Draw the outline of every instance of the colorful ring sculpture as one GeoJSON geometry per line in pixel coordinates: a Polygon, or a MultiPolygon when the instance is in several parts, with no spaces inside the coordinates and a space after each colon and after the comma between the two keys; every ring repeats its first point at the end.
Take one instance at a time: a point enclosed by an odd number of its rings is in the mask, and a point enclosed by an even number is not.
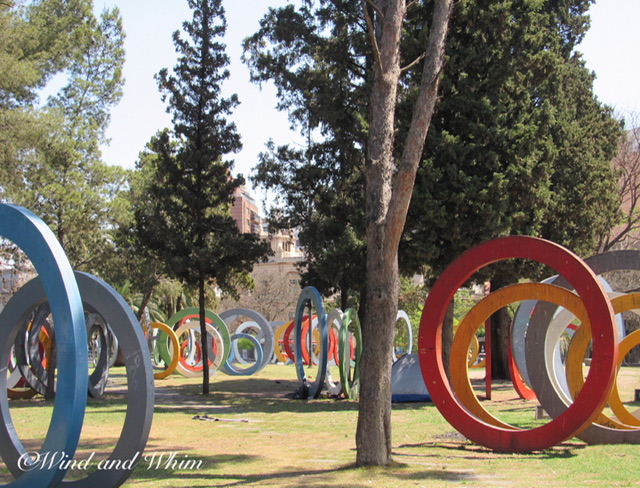
{"type": "MultiPolygon", "coordinates": [[[[566,404],[559,396],[553,385],[551,375],[555,375],[552,357],[555,347],[554,337],[559,337],[559,332],[550,330],[551,320],[558,306],[548,303],[543,303],[536,307],[531,317],[526,339],[526,358],[533,389],[542,407],[552,417],[556,417],[562,414],[567,408],[566,404]],[[543,346],[544,356],[541,361],[537,350],[543,346]]],[[[618,270],[640,270],[640,251],[613,251],[587,258],[585,262],[596,275],[618,270]]],[[[590,444],[603,444],[622,442],[616,430],[594,424],[588,425],[576,434],[578,438],[590,444]]],[[[554,284],[572,289],[575,283],[567,283],[566,277],[560,276],[554,284]]],[[[590,375],[598,366],[595,348],[590,375]]],[[[602,387],[608,399],[610,389],[606,390],[604,383],[602,387]]],[[[618,322],[613,322],[612,326],[614,333],[618,322]]],[[[600,336],[594,327],[593,336],[600,336]]],[[[614,371],[618,368],[616,360],[614,371]]],[[[591,319],[592,328],[594,323],[591,319]]],[[[599,285],[603,284],[598,280],[599,285]]]]}
{"type": "MultiPolygon", "coordinates": [[[[147,441],[153,412],[153,382],[149,355],[141,331],[129,306],[110,286],[90,275],[72,271],[60,246],[44,223],[29,211],[16,206],[0,204],[0,234],[16,243],[29,257],[39,273],[39,278],[26,285],[30,293],[22,292],[17,298],[15,294],[3,310],[0,325],[0,361],[7,365],[18,329],[35,304],[49,303],[55,330],[57,368],[55,401],[49,429],[41,449],[41,453],[63,453],[71,460],[76,451],[83,422],[88,384],[87,337],[82,300],[91,313],[96,313],[112,325],[114,332],[124,339],[122,347],[124,356],[129,391],[125,421],[122,434],[108,460],[134,459],[135,454],[143,451],[147,441]]],[[[11,419],[7,397],[0,394],[0,454],[9,470],[17,479],[8,486],[24,487],[42,486],[52,487],[60,485],[70,463],[46,463],[46,455],[32,461],[30,466],[24,464],[30,459],[17,435],[11,419]]],[[[119,464],[110,470],[97,470],[82,479],[64,482],[70,486],[89,487],[101,486],[118,487],[128,478],[135,463],[125,468],[119,464]]],[[[6,391],[6,375],[0,375],[0,391],[6,391]]]]}
{"type": "MultiPolygon", "coordinates": [[[[221,319],[219,315],[209,310],[205,310],[205,320],[213,326],[217,331],[222,339],[223,348],[222,349],[221,356],[222,365],[226,362],[230,353],[230,334],[226,323],[221,319]]],[[[190,307],[180,311],[175,314],[167,321],[167,325],[175,330],[180,322],[188,320],[199,320],[199,308],[190,307]]],[[[171,358],[166,358],[165,362],[169,363],[171,358]]],[[[207,352],[211,353],[211,350],[207,352]]]]}
{"type": "MultiPolygon", "coordinates": [[[[273,329],[265,317],[261,314],[255,311],[248,309],[237,308],[237,309],[226,310],[219,315],[226,324],[228,328],[234,320],[239,317],[246,317],[254,321],[257,327],[260,328],[261,333],[260,337],[264,341],[260,346],[263,353],[261,362],[256,372],[262,369],[270,362],[275,350],[273,329]]],[[[225,373],[226,366],[229,362],[225,362],[222,369],[225,373]]],[[[240,329],[235,333],[243,333],[245,329],[240,329]]]]}
{"type": "MultiPolygon", "coordinates": [[[[121,436],[108,460],[135,459],[137,454],[143,451],[147,441],[152,421],[154,392],[151,361],[144,337],[137,321],[130,308],[118,293],[108,285],[94,276],[76,271],[75,276],[81,293],[85,309],[100,315],[106,323],[110,324],[115,335],[120,336],[125,365],[128,389],[126,414],[121,436]]],[[[8,324],[15,323],[15,318],[26,315],[21,311],[29,308],[28,302],[42,303],[47,298],[40,280],[36,278],[23,286],[11,299],[2,314],[8,324]]],[[[10,417],[6,417],[3,410],[0,419],[0,452],[8,467],[14,476],[20,476],[24,468],[19,466],[19,460],[24,454],[24,449],[21,444],[12,441],[12,430],[10,417]]],[[[85,478],[72,481],[65,481],[65,485],[94,488],[95,486],[118,487],[128,478],[135,464],[125,468],[114,464],[114,469],[94,471],[85,478]]],[[[62,394],[58,388],[56,399],[62,394]]]]}
{"type": "Polygon", "coordinates": [[[586,311],[582,302],[576,295],[563,288],[551,285],[539,283],[521,283],[502,288],[490,294],[475,305],[461,321],[453,340],[450,363],[451,385],[458,400],[474,415],[479,419],[491,425],[511,430],[516,428],[501,421],[492,415],[481,405],[472,389],[468,373],[468,362],[467,358],[469,345],[477,330],[493,313],[509,304],[521,301],[525,299],[534,299],[557,303],[561,303],[570,310],[575,311],[577,316],[586,321],[586,311]]]}
{"type": "Polygon", "coordinates": [[[154,379],[163,379],[171,375],[176,370],[179,360],[178,350],[179,352],[179,346],[177,337],[174,331],[170,327],[163,323],[157,322],[151,322],[151,330],[155,329],[159,332],[153,338],[154,346],[161,358],[167,357],[171,357],[171,361],[168,363],[165,362],[165,369],[154,373],[154,379]],[[174,354],[169,353],[169,344],[170,342],[174,354]]]}
{"type": "Polygon", "coordinates": [[[398,310],[396,318],[396,326],[398,321],[403,321],[406,327],[408,336],[407,337],[407,346],[405,350],[400,352],[396,351],[394,346],[393,358],[392,358],[394,362],[400,357],[405,354],[411,354],[413,350],[413,332],[411,323],[408,314],[402,310],[398,310]]]}
{"type": "Polygon", "coordinates": [[[278,327],[274,334],[274,353],[277,361],[279,361],[284,364],[288,363],[291,359],[288,355],[286,349],[284,345],[284,336],[285,334],[293,324],[293,321],[290,321],[283,324],[278,327]]]}
{"type": "MultiPolygon", "coordinates": [[[[305,287],[300,294],[296,308],[294,323],[295,325],[295,359],[296,371],[299,381],[304,385],[308,385],[307,399],[318,398],[324,385],[328,360],[328,334],[325,310],[321,296],[315,287],[305,287]],[[312,304],[316,311],[321,342],[320,344],[321,350],[316,378],[313,383],[308,383],[306,374],[304,370],[302,348],[302,325],[304,310],[308,302],[312,304]]],[[[311,347],[311,343],[307,346],[311,347]]]]}
{"type": "MultiPolygon", "coordinates": [[[[38,393],[46,396],[49,388],[54,391],[53,385],[49,385],[55,368],[55,358],[50,359],[54,362],[45,367],[49,360],[48,354],[43,358],[38,347],[41,341],[40,336],[45,335],[50,343],[55,342],[55,333],[47,319],[50,309],[49,304],[41,292],[42,287],[37,278],[23,285],[11,298],[7,304],[9,311],[16,307],[20,317],[16,323],[19,327],[15,343],[15,347],[17,366],[27,384],[38,393]]],[[[108,327],[104,319],[87,300],[86,294],[80,286],[82,294],[86,328],[88,336],[92,330],[97,330],[99,339],[97,363],[89,377],[88,392],[94,399],[102,396],[107,383],[109,372],[109,339],[108,327]]],[[[82,277],[80,272],[75,272],[76,281],[80,284],[82,277]]],[[[49,347],[44,347],[45,351],[49,351],[49,347]]]]}
{"type": "Polygon", "coordinates": [[[240,339],[244,339],[249,341],[253,344],[256,355],[256,359],[252,366],[245,368],[238,368],[233,363],[233,358],[234,352],[230,355],[230,359],[219,369],[229,375],[242,376],[246,376],[251,375],[260,370],[263,360],[263,351],[262,346],[256,337],[247,333],[236,333],[231,336],[232,344],[240,339]]]}
{"type": "MultiPolygon", "coordinates": [[[[622,422],[627,425],[635,427],[640,427],[640,418],[630,412],[622,402],[620,396],[617,385],[615,382],[609,400],[609,406],[616,417],[622,422]]],[[[619,346],[619,368],[625,357],[630,351],[634,347],[640,344],[640,329],[631,333],[622,340],[619,346]]]]}
{"type": "MultiPolygon", "coordinates": [[[[201,343],[197,336],[191,336],[191,331],[200,332],[200,324],[197,322],[190,322],[188,321],[179,326],[175,332],[175,334],[181,347],[177,351],[170,345],[169,351],[172,356],[177,354],[178,358],[177,371],[185,377],[196,377],[201,375],[204,366],[200,352],[201,343]],[[199,356],[195,358],[194,364],[189,364],[183,353],[182,345],[180,341],[183,335],[188,335],[184,346],[190,349],[193,347],[194,356],[199,356]]],[[[207,322],[206,326],[207,334],[211,339],[206,342],[209,345],[215,342],[217,355],[211,346],[208,352],[209,354],[209,373],[211,377],[215,376],[225,357],[225,350],[229,350],[225,347],[222,336],[216,328],[207,322]]]]}
{"type": "Polygon", "coordinates": [[[604,407],[613,384],[617,362],[617,346],[615,334],[613,310],[601,286],[592,270],[574,254],[559,245],[540,239],[522,236],[511,236],[493,240],[470,249],[447,268],[434,285],[426,301],[420,325],[419,344],[419,359],[425,383],[433,401],[441,413],[455,428],[472,441],[497,451],[508,452],[529,452],[550,447],[571,437],[590,424],[594,417],[604,407]],[[491,263],[511,258],[530,259],[546,264],[568,279],[585,305],[594,334],[592,367],[581,392],[573,403],[561,414],[542,426],[531,429],[513,430],[488,424],[471,413],[455,396],[447,379],[442,361],[442,344],[441,339],[442,325],[446,311],[456,291],[479,269],[491,263]]]}

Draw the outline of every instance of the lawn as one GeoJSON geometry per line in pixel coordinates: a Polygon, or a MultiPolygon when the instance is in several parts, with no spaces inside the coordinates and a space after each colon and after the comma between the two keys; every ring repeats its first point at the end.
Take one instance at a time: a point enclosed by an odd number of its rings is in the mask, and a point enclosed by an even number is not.
{"type": "MultiPolygon", "coordinates": [[[[640,451],[635,445],[587,446],[576,438],[545,451],[524,455],[495,453],[470,442],[453,430],[432,404],[395,404],[392,413],[394,466],[384,468],[354,468],[357,403],[343,400],[321,399],[310,401],[292,399],[298,385],[293,366],[270,365],[258,374],[250,377],[218,375],[212,379],[211,394],[206,397],[200,394],[201,379],[189,379],[176,375],[156,382],[155,414],[149,441],[125,487],[230,487],[234,486],[275,487],[453,487],[457,486],[490,487],[509,487],[640,486],[640,451]]],[[[99,462],[105,459],[120,435],[126,404],[123,370],[115,367],[105,398],[89,400],[77,460],[88,460],[89,469],[98,469],[99,462]]],[[[28,450],[38,450],[47,428],[52,408],[51,403],[40,399],[11,401],[11,413],[17,431],[28,450]]],[[[494,384],[493,400],[484,402],[504,420],[520,425],[535,426],[535,402],[519,400],[509,385],[494,384]]],[[[71,478],[87,474],[84,470],[76,469],[69,472],[71,478]]],[[[13,479],[3,468],[1,482],[9,482],[13,479]]],[[[630,368],[634,381],[640,368],[630,368]]]]}

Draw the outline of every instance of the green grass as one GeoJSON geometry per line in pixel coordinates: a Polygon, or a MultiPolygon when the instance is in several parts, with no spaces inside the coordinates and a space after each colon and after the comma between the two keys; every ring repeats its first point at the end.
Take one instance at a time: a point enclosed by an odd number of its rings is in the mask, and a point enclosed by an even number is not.
{"type": "MultiPolygon", "coordinates": [[[[220,374],[213,378],[209,397],[201,395],[201,379],[185,379],[177,375],[156,382],[156,405],[150,439],[134,473],[124,487],[231,487],[235,486],[274,487],[421,487],[509,487],[640,486],[640,450],[635,446],[588,446],[574,439],[548,450],[525,455],[496,453],[468,441],[453,430],[432,404],[394,404],[392,416],[394,465],[386,468],[354,468],[357,402],[326,399],[308,401],[290,399],[298,385],[293,366],[272,365],[252,377],[233,377],[220,374]],[[221,421],[192,420],[195,415],[215,417],[221,421]],[[167,455],[175,453],[175,465],[166,465],[167,455]],[[182,470],[176,461],[183,461],[182,470]]],[[[119,436],[126,406],[126,395],[110,393],[102,400],[89,400],[77,460],[96,452],[95,461],[106,458],[119,436]]],[[[37,449],[45,435],[52,409],[51,403],[35,399],[11,402],[12,418],[27,449],[37,449]]],[[[494,398],[507,395],[507,401],[482,401],[488,408],[503,420],[524,427],[535,426],[535,403],[509,397],[504,385],[496,385],[494,398]]],[[[114,383],[122,382],[122,372],[117,369],[112,376],[114,383]]],[[[3,470],[2,483],[13,479],[3,470]]]]}

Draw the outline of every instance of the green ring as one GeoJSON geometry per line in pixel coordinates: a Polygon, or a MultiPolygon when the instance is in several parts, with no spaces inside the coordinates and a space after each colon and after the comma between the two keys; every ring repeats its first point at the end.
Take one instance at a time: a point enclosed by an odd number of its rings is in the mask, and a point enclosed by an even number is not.
{"type": "Polygon", "coordinates": [[[347,399],[354,399],[358,396],[359,392],[360,358],[362,353],[362,337],[361,328],[357,311],[353,308],[349,308],[344,312],[344,316],[339,333],[339,371],[342,388],[343,393],[347,399]],[[348,343],[348,326],[353,323],[355,330],[353,331],[356,341],[356,356],[353,362],[350,357],[348,343]],[[353,370],[353,375],[350,379],[350,371],[353,370]]]}

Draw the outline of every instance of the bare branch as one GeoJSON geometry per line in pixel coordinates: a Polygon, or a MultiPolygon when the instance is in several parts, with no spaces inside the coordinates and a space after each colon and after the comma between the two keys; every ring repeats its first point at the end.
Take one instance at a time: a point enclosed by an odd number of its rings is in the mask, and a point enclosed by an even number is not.
{"type": "Polygon", "coordinates": [[[373,6],[377,10],[378,10],[377,6],[373,5],[370,0],[362,0],[363,10],[369,33],[372,47],[378,68],[382,72],[383,69],[380,52],[375,35],[374,25],[367,8],[367,3],[373,6]]]}
{"type": "Polygon", "coordinates": [[[613,168],[618,176],[618,197],[621,204],[622,220],[611,231],[608,235],[601,236],[600,240],[599,251],[604,252],[629,240],[637,239],[640,226],[640,133],[637,128],[624,133],[620,140],[618,153],[612,163],[613,168]]]}
{"type": "Polygon", "coordinates": [[[379,8],[377,4],[371,0],[363,0],[363,3],[368,3],[376,12],[381,18],[383,21],[385,18],[383,11],[379,8]]]}
{"type": "Polygon", "coordinates": [[[426,56],[426,52],[424,52],[417,58],[409,64],[401,69],[401,73],[403,73],[407,71],[417,64],[421,62],[426,56]]]}

